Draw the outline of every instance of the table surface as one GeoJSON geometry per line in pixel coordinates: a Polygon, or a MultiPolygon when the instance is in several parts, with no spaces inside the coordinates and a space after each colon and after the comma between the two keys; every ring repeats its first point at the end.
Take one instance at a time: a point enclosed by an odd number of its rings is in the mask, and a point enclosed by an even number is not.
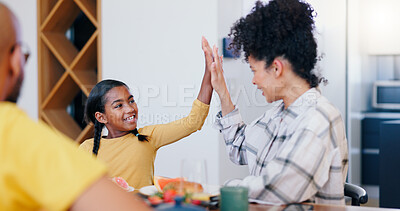
{"type": "MultiPolygon", "coordinates": [[[[378,208],[374,207],[352,206],[326,205],[328,204],[295,204],[280,206],[275,205],[253,204],[249,204],[249,211],[262,211],[267,210],[271,211],[296,210],[307,210],[328,211],[371,211],[375,210],[382,211],[387,211],[394,210],[399,211],[398,209],[378,208]]],[[[209,211],[217,211],[220,209],[213,209],[209,211]]]]}
{"type": "MultiPolygon", "coordinates": [[[[272,211],[289,211],[293,210],[298,211],[314,210],[319,211],[400,211],[400,209],[380,208],[376,207],[354,206],[347,205],[345,206],[337,205],[321,204],[305,203],[299,204],[281,205],[277,205],[259,204],[251,203],[250,202],[248,211],[263,211],[267,210],[272,211]]],[[[147,197],[143,195],[136,192],[138,196],[143,197],[141,198],[145,198],[147,197]]],[[[206,210],[213,211],[219,211],[220,209],[216,208],[218,209],[208,209],[206,210]]]]}

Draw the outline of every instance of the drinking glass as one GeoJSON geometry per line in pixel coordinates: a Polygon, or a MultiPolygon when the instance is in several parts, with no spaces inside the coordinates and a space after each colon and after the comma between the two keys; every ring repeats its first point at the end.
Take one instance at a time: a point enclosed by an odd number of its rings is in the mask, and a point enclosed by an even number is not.
{"type": "MultiPolygon", "coordinates": [[[[207,192],[207,168],[206,161],[202,159],[183,159],[181,163],[181,177],[185,178],[186,181],[200,183],[203,187],[203,192],[207,192]]],[[[195,191],[198,192],[198,188],[199,187],[195,186],[195,191]]]]}

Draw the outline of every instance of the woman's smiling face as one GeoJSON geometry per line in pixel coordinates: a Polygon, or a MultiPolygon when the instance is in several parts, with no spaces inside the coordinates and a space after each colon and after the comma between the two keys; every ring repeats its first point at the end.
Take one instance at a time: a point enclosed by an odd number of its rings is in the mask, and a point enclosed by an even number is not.
{"type": "Polygon", "coordinates": [[[138,111],[137,105],[134,100],[133,96],[125,86],[118,86],[120,87],[115,87],[108,91],[105,97],[106,101],[104,109],[103,119],[104,123],[108,130],[108,134],[107,138],[113,138],[120,137],[127,134],[133,130],[137,127],[138,111]]]}
{"type": "Polygon", "coordinates": [[[270,103],[280,99],[278,95],[276,91],[280,89],[279,88],[277,84],[277,80],[275,78],[275,74],[273,68],[269,67],[270,68],[266,68],[266,62],[263,60],[256,60],[253,56],[249,56],[248,60],[249,62],[250,67],[253,73],[253,76],[252,83],[257,86],[257,88],[261,90],[267,102],[270,103]]]}

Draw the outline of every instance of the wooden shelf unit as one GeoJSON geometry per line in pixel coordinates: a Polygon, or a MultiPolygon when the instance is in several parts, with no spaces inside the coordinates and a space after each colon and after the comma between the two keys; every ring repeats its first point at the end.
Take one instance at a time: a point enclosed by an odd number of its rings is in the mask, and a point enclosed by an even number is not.
{"type": "Polygon", "coordinates": [[[51,126],[55,128],[79,143],[93,136],[93,124],[86,125],[79,122],[75,116],[78,111],[81,117],[84,104],[80,105],[73,105],[75,98],[81,94],[87,97],[93,87],[101,78],[101,20],[100,16],[101,12],[101,0],[37,0],[38,46],[38,76],[39,118],[51,126]],[[77,19],[84,17],[90,25],[87,30],[80,28],[72,28],[77,19]],[[88,37],[86,43],[79,47],[73,41],[81,34],[88,37]],[[77,111],[71,111],[71,106],[83,106],[77,111]],[[81,32],[77,30],[86,30],[81,32]],[[92,31],[92,34],[86,35],[92,31]]]}

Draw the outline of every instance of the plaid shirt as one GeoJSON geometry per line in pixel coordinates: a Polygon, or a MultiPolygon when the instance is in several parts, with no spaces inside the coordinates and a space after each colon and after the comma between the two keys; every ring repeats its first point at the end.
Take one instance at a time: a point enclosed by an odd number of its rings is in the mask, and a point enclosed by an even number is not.
{"type": "Polygon", "coordinates": [[[278,101],[273,107],[249,125],[244,124],[237,108],[222,118],[221,111],[217,115],[217,119],[214,125],[223,135],[230,158],[235,163],[241,165],[248,165],[251,176],[247,176],[242,180],[231,180],[228,185],[239,185],[249,187],[249,198],[255,200],[271,203],[284,204],[308,201],[317,203],[344,204],[344,182],[347,174],[348,162],[348,152],[344,124],[339,111],[316,89],[312,88],[305,93],[286,109],[282,101],[278,101]]]}

